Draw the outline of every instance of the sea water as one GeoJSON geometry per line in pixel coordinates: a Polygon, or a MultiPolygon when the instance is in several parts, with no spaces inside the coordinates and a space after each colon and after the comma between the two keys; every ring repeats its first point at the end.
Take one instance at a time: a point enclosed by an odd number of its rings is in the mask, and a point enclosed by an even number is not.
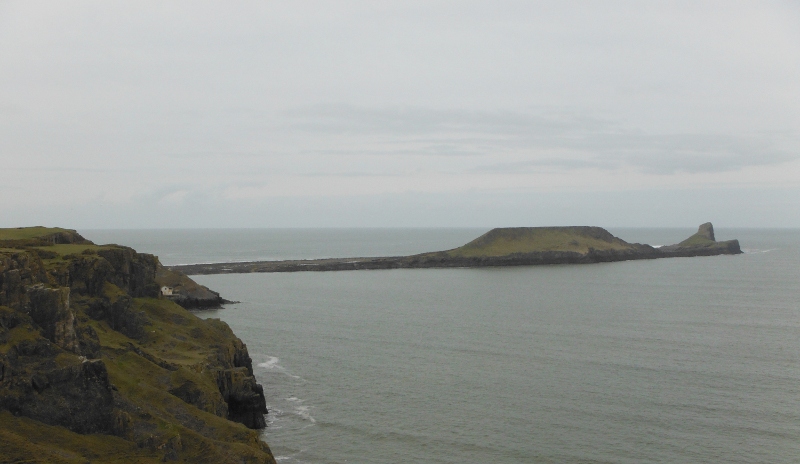
{"type": "MultiPolygon", "coordinates": [[[[470,269],[428,269],[195,276],[196,280],[238,303],[199,315],[222,318],[247,343],[258,379],[264,386],[270,412],[263,436],[281,463],[495,463],[800,462],[800,230],[717,230],[717,239],[740,238],[744,255],[634,261],[617,263],[470,269]]],[[[396,255],[456,247],[484,231],[455,229],[328,230],[80,231],[98,243],[116,242],[159,255],[166,264],[237,260],[396,255]]],[[[663,245],[677,242],[694,232],[689,229],[611,229],[612,233],[628,241],[663,245]]]]}

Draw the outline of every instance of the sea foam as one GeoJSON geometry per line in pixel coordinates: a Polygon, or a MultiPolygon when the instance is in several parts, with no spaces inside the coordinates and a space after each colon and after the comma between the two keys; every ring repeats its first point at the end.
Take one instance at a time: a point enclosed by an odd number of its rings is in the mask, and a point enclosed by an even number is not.
{"type": "Polygon", "coordinates": [[[279,361],[280,361],[278,357],[270,356],[269,355],[269,359],[266,361],[258,364],[258,366],[267,369],[271,369],[276,368],[283,371],[283,367],[279,365],[279,361]]]}
{"type": "Polygon", "coordinates": [[[288,401],[296,404],[294,409],[294,413],[301,417],[304,420],[306,420],[312,423],[316,423],[316,420],[311,416],[309,411],[311,407],[302,405],[303,400],[293,396],[285,399],[288,401]]]}

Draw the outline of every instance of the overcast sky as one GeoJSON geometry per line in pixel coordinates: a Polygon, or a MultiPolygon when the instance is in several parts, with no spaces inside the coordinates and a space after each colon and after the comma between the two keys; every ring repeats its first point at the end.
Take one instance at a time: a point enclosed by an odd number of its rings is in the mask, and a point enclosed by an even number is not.
{"type": "Polygon", "coordinates": [[[719,227],[800,227],[800,1],[620,1],[572,2],[498,1],[180,2],[0,1],[0,226],[57,225],[69,228],[507,226],[517,225],[690,226],[711,220],[719,227]]]}

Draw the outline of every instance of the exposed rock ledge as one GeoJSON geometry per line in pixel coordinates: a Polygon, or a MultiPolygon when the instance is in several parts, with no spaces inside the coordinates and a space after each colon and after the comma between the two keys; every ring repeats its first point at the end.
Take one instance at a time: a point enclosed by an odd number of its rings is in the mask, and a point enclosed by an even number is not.
{"type": "Polygon", "coordinates": [[[230,301],[224,299],[216,292],[211,290],[206,287],[195,282],[185,274],[179,271],[170,269],[163,266],[159,263],[156,270],[155,279],[156,283],[161,287],[166,286],[172,288],[172,294],[166,298],[187,309],[208,309],[217,308],[226,303],[230,303],[230,301]]]}
{"type": "Polygon", "coordinates": [[[496,228],[460,248],[451,250],[395,257],[343,258],[308,260],[270,261],[223,263],[170,266],[171,270],[189,275],[264,272],[338,271],[346,270],[510,266],[556,264],[582,264],[660,258],[729,255],[741,253],[738,240],[716,242],[712,224],[706,223],[700,226],[697,233],[678,244],[656,248],[649,245],[625,242],[600,227],[582,227],[496,228]]]}

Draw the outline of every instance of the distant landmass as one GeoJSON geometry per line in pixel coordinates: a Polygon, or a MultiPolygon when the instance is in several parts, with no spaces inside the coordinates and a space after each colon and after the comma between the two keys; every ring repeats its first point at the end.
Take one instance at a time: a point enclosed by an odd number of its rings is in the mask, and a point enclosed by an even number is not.
{"type": "Polygon", "coordinates": [[[712,223],[706,223],[699,226],[697,233],[678,244],[660,247],[626,242],[602,228],[588,226],[495,228],[465,245],[454,249],[407,256],[344,258],[301,260],[240,262],[167,266],[169,270],[189,275],[236,273],[358,270],[375,269],[471,267],[509,266],[556,264],[582,264],[659,258],[726,255],[741,254],[739,240],[716,241],[712,223]]]}

